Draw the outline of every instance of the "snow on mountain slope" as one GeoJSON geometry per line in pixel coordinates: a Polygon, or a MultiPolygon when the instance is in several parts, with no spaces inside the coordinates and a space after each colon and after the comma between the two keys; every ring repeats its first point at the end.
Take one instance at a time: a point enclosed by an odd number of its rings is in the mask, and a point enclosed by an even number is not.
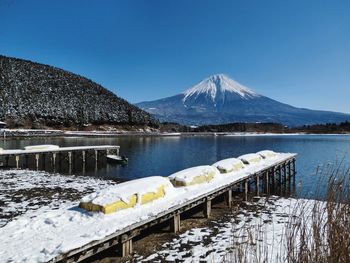
{"type": "Polygon", "coordinates": [[[191,97],[195,96],[196,97],[202,94],[210,95],[211,98],[214,102],[218,94],[222,94],[226,92],[238,94],[241,98],[246,99],[255,97],[259,95],[253,91],[233,80],[229,78],[223,74],[218,74],[209,77],[205,79],[198,84],[182,93],[184,94],[183,100],[184,102],[191,97]]]}
{"type": "Polygon", "coordinates": [[[238,122],[270,122],[281,123],[292,126],[308,124],[327,123],[338,123],[344,121],[350,120],[350,115],[341,113],[298,108],[277,101],[259,94],[222,74],[218,74],[206,78],[196,85],[180,94],[173,96],[153,101],[141,102],[136,105],[160,119],[161,121],[174,122],[189,125],[220,124],[238,122]]]}

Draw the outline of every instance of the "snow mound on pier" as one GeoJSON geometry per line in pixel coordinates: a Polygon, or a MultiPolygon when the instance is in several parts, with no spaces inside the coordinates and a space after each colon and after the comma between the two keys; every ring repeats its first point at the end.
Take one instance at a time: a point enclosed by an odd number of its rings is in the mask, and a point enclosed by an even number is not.
{"type": "Polygon", "coordinates": [[[130,196],[136,195],[139,203],[142,195],[150,193],[156,193],[161,186],[164,190],[165,194],[171,194],[173,191],[173,186],[168,179],[160,176],[151,176],[153,177],[148,177],[129,181],[112,186],[94,193],[92,193],[82,198],[81,202],[86,203],[92,203],[97,205],[104,206],[111,204],[117,201],[122,201],[126,203],[130,201],[130,196]]]}
{"type": "Polygon", "coordinates": [[[46,144],[44,145],[32,145],[24,147],[25,150],[56,150],[60,148],[58,145],[46,144]]]}
{"type": "Polygon", "coordinates": [[[228,173],[233,171],[237,171],[245,167],[242,161],[236,158],[229,158],[217,162],[212,165],[213,166],[217,168],[221,173],[228,173]]]}
{"type": "Polygon", "coordinates": [[[261,156],[265,159],[267,158],[271,158],[276,157],[277,154],[273,151],[269,150],[262,150],[264,151],[260,151],[256,153],[261,156]]]}
{"type": "Polygon", "coordinates": [[[249,153],[251,154],[247,154],[239,156],[238,159],[240,159],[243,163],[248,164],[254,164],[259,163],[262,159],[262,158],[259,154],[253,153],[249,153]]]}
{"type": "Polygon", "coordinates": [[[204,183],[206,182],[210,182],[216,176],[220,173],[217,169],[216,167],[211,166],[207,165],[203,165],[203,166],[192,167],[175,173],[169,176],[169,178],[174,185],[177,186],[186,186],[204,183]]]}

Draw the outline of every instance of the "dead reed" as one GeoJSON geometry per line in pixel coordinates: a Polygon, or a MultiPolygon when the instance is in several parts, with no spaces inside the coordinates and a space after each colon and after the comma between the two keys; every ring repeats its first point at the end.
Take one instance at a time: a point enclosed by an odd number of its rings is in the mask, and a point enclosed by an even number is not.
{"type": "MultiPolygon", "coordinates": [[[[350,169],[339,166],[335,168],[328,166],[318,173],[317,178],[322,178],[317,181],[318,188],[316,196],[316,200],[298,199],[289,209],[288,216],[282,227],[271,234],[271,226],[267,230],[265,222],[260,222],[258,218],[252,226],[248,221],[246,226],[238,230],[235,227],[235,223],[233,223],[232,248],[225,258],[225,262],[256,263],[274,262],[303,263],[313,262],[346,263],[350,263],[350,169]]],[[[270,222],[270,224],[276,224],[276,222],[270,222]]]]}

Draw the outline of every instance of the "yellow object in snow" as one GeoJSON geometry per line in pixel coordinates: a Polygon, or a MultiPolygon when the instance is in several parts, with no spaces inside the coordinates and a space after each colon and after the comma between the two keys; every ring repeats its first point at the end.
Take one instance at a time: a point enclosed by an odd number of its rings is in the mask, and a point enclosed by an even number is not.
{"type": "Polygon", "coordinates": [[[93,201],[89,202],[80,202],[79,207],[84,209],[88,211],[97,212],[101,212],[105,214],[108,214],[116,212],[125,209],[134,207],[138,202],[142,205],[160,198],[164,197],[165,193],[164,185],[160,185],[155,192],[148,192],[141,195],[140,197],[136,194],[131,195],[128,199],[128,202],[124,202],[124,201],[119,199],[115,202],[103,205],[98,204],[94,204],[93,201]]]}
{"type": "Polygon", "coordinates": [[[262,157],[260,155],[252,153],[253,154],[246,154],[239,157],[238,157],[242,162],[246,164],[250,164],[259,163],[262,159],[262,157]]]}
{"type": "Polygon", "coordinates": [[[193,178],[190,182],[182,181],[170,180],[172,184],[176,187],[187,186],[209,182],[214,178],[215,174],[213,172],[207,175],[201,175],[193,177],[193,178]]]}
{"type": "Polygon", "coordinates": [[[121,210],[128,208],[134,207],[136,205],[137,201],[137,195],[135,194],[131,196],[130,195],[128,203],[120,200],[109,204],[103,205],[95,204],[92,202],[80,202],[79,207],[84,209],[88,211],[97,212],[104,212],[102,213],[108,214],[121,210]]]}
{"type": "Polygon", "coordinates": [[[169,176],[170,182],[176,187],[188,186],[210,182],[219,172],[215,167],[209,166],[199,166],[197,167],[192,167],[176,173],[169,176]]]}
{"type": "Polygon", "coordinates": [[[220,172],[222,174],[230,173],[233,172],[241,170],[244,166],[243,162],[241,160],[234,158],[229,158],[217,162],[212,165],[213,166],[217,168],[220,172]]]}
{"type": "Polygon", "coordinates": [[[242,163],[238,163],[233,166],[233,170],[231,171],[237,171],[243,168],[244,168],[244,164],[242,163]]]}
{"type": "Polygon", "coordinates": [[[223,169],[222,170],[219,166],[218,168],[221,173],[229,173],[234,171],[238,171],[242,169],[243,167],[244,169],[244,165],[240,163],[238,163],[234,165],[233,164],[232,169],[229,170],[223,169]]]}
{"type": "Polygon", "coordinates": [[[140,204],[142,205],[152,201],[158,199],[165,196],[165,192],[163,184],[162,186],[158,187],[156,191],[157,192],[149,192],[142,195],[141,194],[141,199],[140,204]]]}
{"type": "Polygon", "coordinates": [[[264,159],[269,158],[271,158],[277,156],[277,155],[274,151],[268,150],[262,150],[264,151],[260,151],[256,153],[258,154],[264,158],[264,159]]]}

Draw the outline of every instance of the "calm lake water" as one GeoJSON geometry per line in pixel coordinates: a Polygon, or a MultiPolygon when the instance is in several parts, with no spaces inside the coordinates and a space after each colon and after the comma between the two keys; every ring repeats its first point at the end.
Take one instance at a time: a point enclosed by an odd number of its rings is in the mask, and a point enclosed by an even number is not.
{"type": "MultiPolygon", "coordinates": [[[[117,165],[107,164],[104,160],[96,166],[92,158],[83,173],[81,163],[77,162],[71,172],[77,175],[97,176],[103,178],[119,180],[127,180],[155,175],[166,176],[179,170],[198,165],[211,164],[224,158],[235,157],[247,153],[256,152],[260,150],[269,149],[279,152],[293,152],[298,153],[297,162],[297,196],[313,196],[319,178],[323,173],[315,173],[330,165],[336,165],[341,162],[346,165],[350,165],[350,136],[344,135],[274,135],[270,136],[198,136],[140,137],[96,138],[84,138],[80,137],[70,138],[45,138],[23,139],[0,141],[0,146],[6,149],[21,148],[28,145],[41,144],[56,144],[62,146],[95,145],[113,144],[121,146],[121,155],[126,155],[129,159],[128,165],[124,167],[117,165]]],[[[68,167],[63,165],[57,172],[68,173],[68,167]]]]}

